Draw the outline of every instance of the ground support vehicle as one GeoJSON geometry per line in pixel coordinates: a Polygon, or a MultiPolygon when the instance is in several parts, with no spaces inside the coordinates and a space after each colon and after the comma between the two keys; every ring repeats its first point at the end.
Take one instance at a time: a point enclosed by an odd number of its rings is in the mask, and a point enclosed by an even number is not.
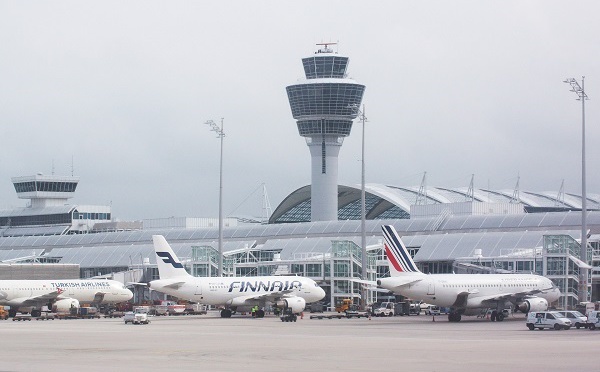
{"type": "Polygon", "coordinates": [[[83,319],[101,318],[97,308],[95,307],[82,307],[78,309],[77,313],[77,317],[83,319]]]}
{"type": "Polygon", "coordinates": [[[441,315],[441,310],[439,306],[431,305],[425,309],[425,314],[428,315],[441,315]]]}
{"type": "Polygon", "coordinates": [[[287,309],[283,311],[281,316],[280,317],[281,321],[284,322],[296,322],[297,320],[297,315],[292,312],[291,310],[287,309]]]}
{"type": "Polygon", "coordinates": [[[56,317],[56,313],[50,312],[42,311],[38,317],[35,317],[36,320],[54,320],[56,317]]]}
{"type": "Polygon", "coordinates": [[[581,327],[586,328],[588,328],[587,323],[587,317],[578,311],[559,311],[559,313],[563,315],[563,316],[571,321],[572,326],[576,326],[576,329],[580,329],[581,327]]]}
{"type": "Polygon", "coordinates": [[[121,318],[124,316],[125,312],[121,311],[111,311],[103,316],[106,318],[121,318]]]}
{"type": "Polygon", "coordinates": [[[593,310],[595,311],[590,311],[587,316],[587,320],[586,324],[587,328],[591,330],[600,329],[600,311],[599,311],[593,310]]]}
{"type": "Polygon", "coordinates": [[[189,315],[200,315],[207,314],[207,306],[203,304],[186,304],[185,307],[184,314],[189,315]]]}
{"type": "Polygon", "coordinates": [[[419,304],[415,303],[411,303],[410,305],[409,303],[409,315],[420,315],[421,311],[421,308],[419,304]]]}
{"type": "Polygon", "coordinates": [[[0,306],[0,320],[7,320],[9,316],[9,311],[4,308],[4,306],[0,306]]]}
{"type": "Polygon", "coordinates": [[[335,310],[335,311],[339,313],[343,313],[347,310],[349,309],[353,302],[353,300],[351,299],[344,299],[336,305],[335,310]]]}
{"type": "Polygon", "coordinates": [[[156,305],[155,307],[154,305],[155,315],[158,316],[167,316],[168,314],[168,309],[167,305],[156,305]]]}
{"type": "Polygon", "coordinates": [[[526,325],[530,331],[531,330],[547,328],[551,328],[557,330],[563,329],[567,330],[571,328],[571,321],[568,319],[563,317],[559,312],[553,311],[541,311],[539,312],[529,312],[526,321],[526,325]]]}
{"type": "Polygon", "coordinates": [[[326,314],[310,315],[310,319],[338,319],[347,318],[345,314],[340,314],[337,313],[333,314],[326,314]]]}
{"type": "Polygon", "coordinates": [[[126,312],[124,315],[124,320],[125,324],[129,323],[136,324],[149,324],[150,322],[148,315],[148,313],[140,312],[126,312]]]}
{"type": "Polygon", "coordinates": [[[11,319],[14,321],[31,321],[32,319],[32,318],[31,314],[18,313],[11,319]]]}
{"type": "Polygon", "coordinates": [[[358,306],[353,304],[349,308],[345,313],[346,318],[351,318],[355,317],[358,318],[365,317],[369,317],[369,316],[368,312],[364,310],[360,310],[358,306]]]}
{"type": "Polygon", "coordinates": [[[373,315],[377,317],[388,316],[394,316],[395,314],[395,303],[391,302],[382,302],[380,306],[376,307],[373,311],[373,315]]]}

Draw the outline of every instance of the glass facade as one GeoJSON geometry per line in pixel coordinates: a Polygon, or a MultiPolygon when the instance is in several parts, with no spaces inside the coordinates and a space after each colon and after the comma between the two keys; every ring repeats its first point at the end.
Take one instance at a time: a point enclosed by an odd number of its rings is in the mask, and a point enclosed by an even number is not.
{"type": "Polygon", "coordinates": [[[63,213],[61,214],[48,214],[44,215],[22,216],[0,217],[0,226],[10,226],[14,227],[19,226],[31,226],[44,225],[65,224],[69,224],[72,222],[70,213],[63,213]]]}
{"type": "Polygon", "coordinates": [[[305,75],[307,79],[322,78],[344,78],[346,75],[346,71],[348,64],[349,58],[333,55],[328,56],[315,56],[302,59],[305,75]]]}
{"type": "Polygon", "coordinates": [[[326,134],[342,136],[349,136],[351,131],[352,124],[352,120],[327,120],[305,120],[297,122],[299,133],[302,136],[310,136],[316,134],[326,134]]]}
{"type": "Polygon", "coordinates": [[[111,214],[109,213],[98,213],[78,212],[76,209],[73,213],[73,219],[76,220],[86,219],[93,220],[110,220],[111,218],[111,214]]]}
{"type": "Polygon", "coordinates": [[[30,192],[40,191],[49,192],[75,192],[78,182],[59,182],[37,181],[30,181],[26,182],[14,183],[14,186],[17,193],[30,192]]]}
{"type": "MultiPolygon", "coordinates": [[[[361,199],[358,199],[344,206],[339,208],[338,213],[338,220],[346,220],[351,219],[356,220],[361,219],[361,199]]],[[[382,199],[378,197],[371,194],[365,193],[365,213],[373,209],[382,199]]]]}
{"type": "Polygon", "coordinates": [[[276,223],[304,222],[309,222],[311,219],[311,199],[302,202],[291,208],[279,217],[275,222],[276,223]]]}
{"type": "Polygon", "coordinates": [[[286,87],[293,117],[297,119],[308,116],[320,116],[325,115],[346,117],[350,119],[355,118],[357,114],[352,105],[360,105],[365,88],[365,85],[346,83],[320,83],[316,84],[300,84],[286,87]]]}

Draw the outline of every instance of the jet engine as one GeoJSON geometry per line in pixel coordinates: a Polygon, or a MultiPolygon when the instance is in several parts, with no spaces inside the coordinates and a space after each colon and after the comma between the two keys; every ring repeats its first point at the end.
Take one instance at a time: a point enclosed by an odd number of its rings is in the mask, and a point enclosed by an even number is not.
{"type": "Polygon", "coordinates": [[[306,306],[306,302],[304,298],[300,297],[288,297],[290,298],[285,298],[277,302],[276,305],[278,308],[287,309],[291,309],[292,313],[296,314],[300,313],[304,310],[306,306]]]}
{"type": "Polygon", "coordinates": [[[546,299],[539,297],[534,297],[523,301],[517,304],[517,308],[523,313],[527,313],[531,311],[546,311],[548,308],[548,303],[546,299]]]}
{"type": "Polygon", "coordinates": [[[80,306],[79,300],[71,298],[67,298],[65,299],[58,300],[53,304],[52,308],[53,312],[62,313],[70,313],[72,308],[73,309],[78,309],[80,306]]]}

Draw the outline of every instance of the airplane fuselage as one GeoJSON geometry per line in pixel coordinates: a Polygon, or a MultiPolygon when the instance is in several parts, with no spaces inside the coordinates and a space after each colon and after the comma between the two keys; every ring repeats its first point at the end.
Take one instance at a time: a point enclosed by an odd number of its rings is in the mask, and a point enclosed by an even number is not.
{"type": "MultiPolygon", "coordinates": [[[[119,282],[111,280],[0,280],[0,305],[20,306],[23,302],[34,299],[54,294],[56,293],[56,299],[67,298],[77,299],[80,303],[92,303],[101,296],[101,303],[114,303],[126,301],[132,297],[132,293],[119,282]]],[[[48,299],[37,301],[40,303],[46,303],[52,300],[48,299]]]]}
{"type": "Polygon", "coordinates": [[[150,282],[150,288],[165,293],[178,297],[210,305],[219,305],[238,306],[261,301],[249,299],[259,297],[268,298],[269,296],[285,292],[287,296],[295,296],[304,298],[307,303],[318,301],[324,297],[324,291],[312,280],[304,277],[290,276],[265,276],[261,277],[183,277],[157,280],[150,282]]]}
{"type": "Polygon", "coordinates": [[[414,278],[419,278],[420,280],[410,284],[394,288],[394,277],[381,279],[381,286],[415,300],[420,300],[443,307],[469,309],[476,309],[489,307],[489,302],[481,303],[485,300],[495,296],[499,297],[512,295],[518,298],[518,293],[525,293],[522,297],[526,298],[526,293],[539,293],[527,296],[538,296],[546,299],[549,303],[555,301],[560,297],[560,293],[550,280],[544,277],[530,274],[440,274],[428,275],[420,274],[414,274],[414,278]],[[460,295],[464,297],[465,301],[459,303],[460,295]]]}

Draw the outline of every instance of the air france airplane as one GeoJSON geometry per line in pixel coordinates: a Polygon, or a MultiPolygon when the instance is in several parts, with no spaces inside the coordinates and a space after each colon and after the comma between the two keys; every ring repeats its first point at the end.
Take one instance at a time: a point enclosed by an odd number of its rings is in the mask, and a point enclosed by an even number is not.
{"type": "Polygon", "coordinates": [[[81,303],[115,303],[127,301],[133,297],[133,293],[120,282],[112,280],[91,280],[70,279],[66,280],[0,280],[0,305],[7,305],[11,306],[10,316],[14,316],[18,309],[27,309],[34,316],[38,315],[43,306],[59,311],[67,311],[71,308],[78,308],[81,303]]]}
{"type": "MultiPolygon", "coordinates": [[[[182,299],[186,299],[205,304],[225,307],[221,312],[221,317],[228,318],[235,312],[247,311],[252,307],[257,305],[262,307],[267,303],[273,303],[278,307],[291,309],[293,313],[301,313],[305,308],[306,304],[321,300],[325,295],[324,290],[318,286],[316,282],[308,278],[297,276],[224,277],[194,277],[188,274],[166,240],[162,235],[154,235],[153,239],[160,279],[149,282],[150,288],[182,299]]],[[[258,318],[264,316],[264,312],[261,308],[257,314],[258,318]]]]}
{"type": "Polygon", "coordinates": [[[462,315],[475,315],[484,308],[492,309],[491,321],[502,321],[504,317],[502,310],[508,307],[513,307],[523,312],[547,310],[548,304],[557,300],[560,296],[560,292],[550,279],[538,275],[526,274],[442,274],[426,275],[418,269],[399,236],[393,226],[385,224],[382,228],[385,241],[384,247],[388,262],[391,277],[378,279],[377,283],[380,287],[415,300],[419,300],[436,305],[450,308],[448,319],[452,322],[459,322],[462,315]]]}

